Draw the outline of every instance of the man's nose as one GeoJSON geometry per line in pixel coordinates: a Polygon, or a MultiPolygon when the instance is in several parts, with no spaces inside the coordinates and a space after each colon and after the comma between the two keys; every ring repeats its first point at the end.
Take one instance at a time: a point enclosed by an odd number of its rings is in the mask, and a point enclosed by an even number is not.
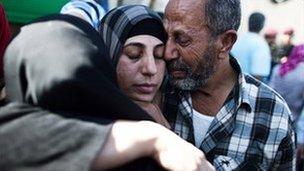
{"type": "Polygon", "coordinates": [[[169,38],[166,44],[164,57],[166,61],[170,61],[178,58],[178,53],[175,43],[170,39],[169,38]]]}

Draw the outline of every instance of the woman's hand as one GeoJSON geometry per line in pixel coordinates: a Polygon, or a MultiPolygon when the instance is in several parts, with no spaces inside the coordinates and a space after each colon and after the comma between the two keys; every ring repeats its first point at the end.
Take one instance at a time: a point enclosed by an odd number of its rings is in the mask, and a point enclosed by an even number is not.
{"type": "Polygon", "coordinates": [[[134,101],[137,105],[138,105],[144,110],[158,123],[164,126],[169,129],[170,129],[170,125],[164,116],[160,108],[161,108],[162,102],[162,96],[160,91],[158,91],[155,96],[152,102],[134,101]]]}
{"type": "Polygon", "coordinates": [[[189,143],[182,139],[172,132],[168,131],[169,132],[159,131],[159,137],[156,142],[156,148],[154,158],[165,168],[169,170],[180,171],[212,171],[216,169],[209,163],[205,157],[204,153],[193,145],[189,143]]]}
{"type": "Polygon", "coordinates": [[[131,122],[133,121],[118,121],[113,124],[112,129],[105,144],[93,163],[92,170],[104,170],[120,166],[126,163],[141,157],[150,156],[154,158],[161,166],[168,170],[173,171],[212,171],[216,169],[206,160],[204,153],[191,144],[182,139],[169,130],[160,125],[153,122],[147,121],[131,122]]]}
{"type": "Polygon", "coordinates": [[[138,105],[144,110],[158,123],[164,126],[169,129],[170,129],[170,125],[166,119],[165,118],[160,109],[160,108],[157,104],[150,102],[151,103],[147,102],[133,101],[138,105]]]}

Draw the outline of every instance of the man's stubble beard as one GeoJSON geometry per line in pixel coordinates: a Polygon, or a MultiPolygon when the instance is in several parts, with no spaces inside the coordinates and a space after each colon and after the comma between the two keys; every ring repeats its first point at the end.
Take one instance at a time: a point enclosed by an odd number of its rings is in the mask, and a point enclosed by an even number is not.
{"type": "Polygon", "coordinates": [[[209,45],[207,50],[206,51],[200,58],[200,60],[197,66],[197,69],[193,71],[193,69],[184,62],[183,62],[181,58],[175,60],[168,63],[168,67],[169,71],[172,69],[181,70],[186,72],[186,78],[182,79],[178,79],[174,78],[171,74],[169,74],[170,84],[175,87],[182,90],[189,91],[194,91],[202,87],[207,83],[214,73],[216,69],[215,53],[213,45],[209,45]]]}

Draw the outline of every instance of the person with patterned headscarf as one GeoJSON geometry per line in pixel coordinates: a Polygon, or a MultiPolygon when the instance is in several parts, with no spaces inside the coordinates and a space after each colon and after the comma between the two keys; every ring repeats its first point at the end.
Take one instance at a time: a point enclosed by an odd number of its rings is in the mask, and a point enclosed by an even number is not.
{"type": "Polygon", "coordinates": [[[169,127],[168,123],[162,114],[159,107],[160,101],[161,100],[159,90],[163,80],[165,72],[165,62],[163,56],[164,48],[167,38],[161,19],[157,13],[145,6],[139,5],[128,5],[116,8],[112,10],[104,16],[99,26],[99,31],[105,43],[106,47],[109,51],[113,66],[116,68],[116,73],[118,85],[121,90],[136,103],[148,112],[157,122],[169,127]],[[157,98],[154,97],[158,94],[157,98]]]}
{"type": "Polygon", "coordinates": [[[132,100],[153,116],[155,120],[169,128],[169,125],[159,109],[161,98],[158,90],[164,77],[165,67],[165,63],[163,57],[164,46],[166,41],[166,34],[162,24],[162,20],[158,14],[147,7],[140,5],[133,5],[117,7],[109,12],[100,20],[103,13],[102,7],[98,5],[97,1],[91,0],[85,0],[81,1],[71,1],[64,6],[61,11],[62,14],[70,14],[81,18],[93,26],[102,36],[107,48],[109,51],[112,62],[117,71],[118,83],[123,92],[129,96],[132,100]],[[154,37],[160,42],[152,51],[150,47],[140,45],[129,42],[129,40],[140,42],[144,41],[144,39],[138,38],[138,36],[151,36],[146,38],[146,41],[154,37]],[[149,52],[148,51],[153,52],[149,54],[145,53],[135,64],[133,59],[125,57],[128,56],[127,52],[139,57],[142,52],[149,52]],[[127,75],[137,75],[134,77],[130,77],[127,75]],[[137,40],[131,40],[137,36],[137,40]],[[128,44],[132,44],[132,46],[124,46],[128,44]],[[127,71],[134,71],[132,72],[124,72],[127,71]],[[145,61],[151,61],[148,63],[145,61]]]}

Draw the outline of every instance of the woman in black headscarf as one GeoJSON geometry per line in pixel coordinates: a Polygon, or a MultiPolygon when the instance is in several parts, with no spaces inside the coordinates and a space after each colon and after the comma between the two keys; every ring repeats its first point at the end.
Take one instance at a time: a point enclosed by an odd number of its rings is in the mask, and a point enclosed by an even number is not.
{"type": "Polygon", "coordinates": [[[23,27],[18,35],[10,44],[5,55],[5,75],[7,86],[7,98],[10,103],[0,110],[0,145],[5,148],[0,149],[1,160],[0,164],[1,170],[29,170],[38,169],[41,164],[43,170],[87,170],[100,148],[105,141],[111,126],[111,122],[118,119],[139,120],[154,120],[126,97],[116,86],[115,73],[99,34],[85,22],[75,17],[59,15],[38,19],[36,22],[23,27]],[[93,122],[104,126],[96,126],[88,123],[82,124],[80,120],[93,122]],[[63,121],[62,117],[69,119],[63,121]],[[66,168],[66,163],[71,164],[66,168]]]}

